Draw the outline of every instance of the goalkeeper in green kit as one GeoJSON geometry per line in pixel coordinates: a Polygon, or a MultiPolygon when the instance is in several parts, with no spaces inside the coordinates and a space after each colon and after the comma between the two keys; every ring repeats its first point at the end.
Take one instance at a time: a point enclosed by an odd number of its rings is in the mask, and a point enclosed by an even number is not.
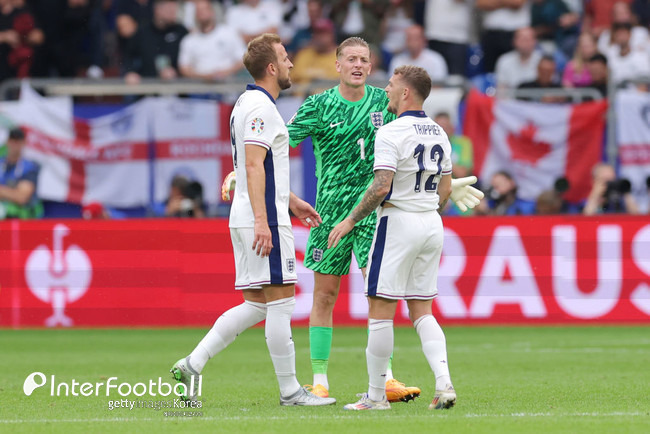
{"type": "MultiPolygon", "coordinates": [[[[323,220],[319,227],[310,230],[304,262],[305,266],[314,271],[314,289],[309,331],[312,368],[314,376],[311,391],[322,398],[330,395],[327,371],[332,339],[332,314],[339,291],[341,276],[349,273],[353,253],[364,277],[369,251],[372,243],[376,220],[374,213],[357,223],[352,231],[341,240],[335,248],[327,248],[329,232],[354,209],[373,180],[374,145],[376,129],[394,119],[395,115],[387,111],[388,99],[384,90],[365,84],[371,69],[369,46],[362,38],[352,37],[342,42],[337,49],[336,68],[340,75],[340,84],[322,93],[308,97],[287,125],[292,147],[296,147],[306,138],[311,136],[316,160],[317,194],[315,207],[323,220]]],[[[386,377],[386,394],[389,402],[408,401],[420,395],[420,388],[406,386],[393,378],[390,363],[386,377]]],[[[478,203],[481,193],[468,185],[477,181],[474,177],[459,179],[451,199],[472,208],[478,203]]],[[[224,182],[222,193],[225,199],[234,180],[229,175],[224,182]]]]}

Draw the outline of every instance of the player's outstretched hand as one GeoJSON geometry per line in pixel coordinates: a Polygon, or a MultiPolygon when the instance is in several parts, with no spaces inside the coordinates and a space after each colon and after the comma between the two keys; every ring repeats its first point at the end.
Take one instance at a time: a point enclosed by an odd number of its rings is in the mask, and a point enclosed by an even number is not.
{"type": "Polygon", "coordinates": [[[451,198],[461,211],[464,212],[477,206],[484,197],[484,193],[470,185],[477,182],[476,176],[465,177],[456,179],[452,179],[451,183],[452,187],[451,198]]]}
{"type": "Polygon", "coordinates": [[[221,196],[223,201],[227,201],[231,200],[230,192],[235,189],[236,181],[235,171],[231,171],[225,178],[222,184],[221,189],[221,196]]]}
{"type": "Polygon", "coordinates": [[[292,212],[297,218],[299,218],[303,225],[310,227],[318,227],[322,221],[321,217],[317,211],[307,202],[303,200],[292,194],[290,199],[290,203],[289,205],[292,212]]]}
{"type": "Polygon", "coordinates": [[[336,247],[341,239],[353,229],[355,222],[350,218],[346,218],[333,228],[328,237],[328,248],[336,247]]]}

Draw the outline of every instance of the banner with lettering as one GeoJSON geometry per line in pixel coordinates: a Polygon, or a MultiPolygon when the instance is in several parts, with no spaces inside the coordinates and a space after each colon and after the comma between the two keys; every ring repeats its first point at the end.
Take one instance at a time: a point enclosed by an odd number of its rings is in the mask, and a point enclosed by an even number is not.
{"type": "MultiPolygon", "coordinates": [[[[228,226],[226,219],[186,220],[159,219],[110,221],[54,220],[0,222],[0,327],[47,327],[210,326],[220,314],[243,301],[241,294],[234,290],[234,262],[228,226]]],[[[563,217],[444,218],[445,240],[438,281],[439,296],[434,302],[434,314],[442,324],[517,324],[650,323],[650,224],[647,218],[627,216],[563,217]]],[[[353,262],[351,274],[344,276],[334,314],[335,325],[362,325],[366,323],[368,305],[363,293],[364,280],[353,262]]],[[[296,262],[298,278],[294,324],[307,325],[312,304],[313,274],[302,265],[309,229],[295,223],[296,262]]],[[[405,302],[399,302],[396,323],[409,325],[405,302]]]]}

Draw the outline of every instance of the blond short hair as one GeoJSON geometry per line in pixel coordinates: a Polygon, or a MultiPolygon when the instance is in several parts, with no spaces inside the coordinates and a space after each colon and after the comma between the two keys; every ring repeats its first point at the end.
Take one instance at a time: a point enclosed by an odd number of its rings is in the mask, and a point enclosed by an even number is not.
{"type": "Polygon", "coordinates": [[[340,56],[344,48],[354,46],[359,46],[367,48],[370,51],[369,45],[364,39],[359,37],[354,36],[346,39],[337,46],[336,54],[337,60],[340,56]]]}

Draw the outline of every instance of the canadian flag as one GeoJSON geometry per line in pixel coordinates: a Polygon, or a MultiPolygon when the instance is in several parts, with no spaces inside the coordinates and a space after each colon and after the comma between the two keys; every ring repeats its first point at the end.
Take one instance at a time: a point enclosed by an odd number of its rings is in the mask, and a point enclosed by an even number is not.
{"type": "Polygon", "coordinates": [[[230,107],[208,100],[181,99],[176,97],[146,98],[110,114],[89,120],[74,118],[72,99],[68,97],[43,98],[24,82],[21,91],[19,103],[0,107],[0,112],[27,129],[26,156],[41,164],[37,193],[40,198],[61,202],[84,203],[98,201],[108,206],[128,208],[148,205],[152,201],[162,202],[168,197],[170,180],[178,173],[202,183],[205,201],[212,204],[220,202],[220,185],[223,175],[232,169],[228,122],[230,107]]]}
{"type": "Polygon", "coordinates": [[[577,202],[586,199],[591,187],[591,168],[602,159],[607,102],[602,101],[579,104],[548,104],[510,100],[499,100],[472,90],[469,95],[463,132],[472,140],[474,150],[474,172],[482,181],[484,185],[488,185],[491,177],[496,171],[505,170],[511,174],[518,184],[518,194],[520,198],[534,201],[543,191],[551,189],[558,178],[564,177],[569,181],[570,189],[564,196],[568,201],[577,202]]]}

